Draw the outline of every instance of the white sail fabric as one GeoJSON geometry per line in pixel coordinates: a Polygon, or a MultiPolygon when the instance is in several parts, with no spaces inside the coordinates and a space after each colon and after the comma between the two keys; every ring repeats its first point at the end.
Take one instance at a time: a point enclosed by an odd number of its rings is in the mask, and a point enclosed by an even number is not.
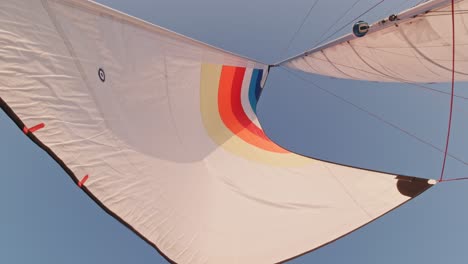
{"type": "Polygon", "coordinates": [[[88,175],[83,190],[104,209],[130,228],[172,261],[180,263],[273,263],[294,257],[330,242],[360,227],[431,187],[427,180],[370,171],[311,159],[289,152],[268,139],[256,120],[256,105],[269,68],[261,63],[231,54],[120,13],[92,2],[77,0],[2,0],[0,4],[0,86],[1,106],[20,128],[45,122],[45,128],[28,135],[52,156],[76,182],[88,175]]]}
{"type": "MultiPolygon", "coordinates": [[[[427,83],[432,82],[449,82],[452,78],[452,28],[451,1],[443,0],[433,0],[417,6],[398,15],[398,19],[392,22],[387,19],[382,20],[372,25],[369,32],[363,37],[359,38],[351,34],[338,39],[320,47],[315,48],[279,64],[295,69],[311,73],[347,79],[389,82],[404,82],[408,83],[417,82],[427,83]]],[[[462,0],[455,3],[455,44],[456,48],[455,59],[455,81],[468,81],[468,1],[462,0]]]]}

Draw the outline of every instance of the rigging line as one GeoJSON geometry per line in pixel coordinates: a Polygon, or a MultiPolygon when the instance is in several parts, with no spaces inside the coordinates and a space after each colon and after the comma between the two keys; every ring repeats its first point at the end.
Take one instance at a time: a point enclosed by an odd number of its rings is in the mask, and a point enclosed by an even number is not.
{"type": "Polygon", "coordinates": [[[381,0],[374,5],[361,14],[344,25],[335,31],[323,40],[316,44],[316,45],[314,48],[318,46],[326,41],[332,37],[343,29],[348,26],[356,20],[360,18],[378,6],[386,0],[381,0]]]}
{"type": "Polygon", "coordinates": [[[282,57],[286,54],[293,42],[297,36],[297,35],[301,30],[312,11],[315,7],[319,1],[320,0],[315,0],[311,7],[309,9],[306,15],[303,19],[300,25],[295,32],[292,37],[289,41],[287,46],[285,48],[281,53],[283,55],[281,55],[282,57]]]}
{"type": "Polygon", "coordinates": [[[351,7],[347,9],[347,11],[343,14],[341,14],[335,22],[329,27],[318,37],[319,41],[313,46],[317,46],[320,42],[321,39],[333,28],[345,17],[346,17],[351,10],[362,0],[356,0],[352,5],[351,7]]]}
{"type": "Polygon", "coordinates": [[[454,0],[451,0],[451,4],[452,24],[452,73],[451,94],[450,107],[447,133],[445,149],[441,172],[440,176],[439,181],[442,181],[444,176],[447,154],[449,145],[452,120],[453,110],[454,95],[455,77],[455,19],[454,0]]]}
{"type": "Polygon", "coordinates": [[[461,177],[461,178],[445,179],[439,180],[439,182],[448,182],[457,181],[468,180],[468,177],[461,177]]]}
{"type": "MultiPolygon", "coordinates": [[[[289,73],[293,76],[303,81],[311,84],[318,89],[350,105],[359,110],[380,121],[407,135],[428,146],[442,153],[445,151],[443,149],[423,139],[399,126],[368,110],[344,98],[339,95],[324,88],[320,86],[308,79],[304,78],[301,76],[284,67],[279,67],[289,73]]],[[[468,165],[468,162],[461,159],[449,153],[446,154],[452,158],[465,165],[468,165]]]]}

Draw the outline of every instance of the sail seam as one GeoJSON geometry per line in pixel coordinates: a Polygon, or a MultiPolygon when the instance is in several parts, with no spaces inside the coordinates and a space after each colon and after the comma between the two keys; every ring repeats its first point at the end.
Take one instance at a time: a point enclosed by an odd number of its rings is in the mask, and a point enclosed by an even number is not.
{"type": "Polygon", "coordinates": [[[308,12],[304,18],[303,19],[300,25],[291,38],[286,47],[283,51],[282,54],[285,55],[288,51],[296,37],[303,27],[305,23],[311,14],[315,7],[319,1],[320,0],[315,0],[315,1],[312,5],[308,11],[308,12]]]}
{"type": "MultiPolygon", "coordinates": [[[[391,76],[385,76],[375,72],[368,71],[363,69],[339,63],[333,62],[332,61],[333,64],[344,67],[348,68],[365,73],[380,77],[384,77],[389,78],[392,80],[401,82],[415,87],[443,94],[450,95],[451,95],[451,93],[442,91],[412,82],[408,82],[399,78],[391,76]]],[[[311,65],[306,59],[308,57],[302,57],[303,61],[313,70],[315,70],[311,65]]],[[[467,97],[460,95],[455,95],[453,96],[464,100],[468,100],[468,97],[467,97]]],[[[321,61],[326,62],[327,62],[327,60],[316,57],[310,57],[310,58],[321,61]]],[[[283,67],[285,66],[280,66],[283,67]]]]}
{"type": "MultiPolygon", "coordinates": [[[[444,7],[449,5],[449,0],[435,0],[416,6],[403,12],[399,14],[399,20],[396,22],[381,24],[379,19],[376,23],[371,25],[371,29],[368,35],[373,33],[395,25],[396,23],[400,24],[406,21],[422,14],[426,15],[427,11],[437,10],[444,7]]],[[[308,54],[311,54],[324,49],[341,44],[346,41],[350,41],[356,38],[352,33],[331,41],[320,46],[317,46],[308,50],[307,51],[277,63],[272,66],[278,66],[283,65],[296,59],[304,56],[308,54]]],[[[457,2],[462,0],[456,0],[457,2]]]]}

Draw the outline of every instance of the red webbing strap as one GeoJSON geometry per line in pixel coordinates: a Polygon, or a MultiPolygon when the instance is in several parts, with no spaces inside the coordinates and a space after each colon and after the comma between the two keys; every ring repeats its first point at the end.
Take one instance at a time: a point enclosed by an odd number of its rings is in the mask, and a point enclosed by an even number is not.
{"type": "Polygon", "coordinates": [[[78,186],[81,188],[88,179],[89,177],[90,176],[86,175],[78,182],[78,186]]]}
{"type": "Polygon", "coordinates": [[[45,127],[45,124],[44,123],[40,123],[30,128],[28,128],[25,126],[23,127],[23,131],[25,134],[32,133],[40,129],[45,127]]]}
{"type": "Polygon", "coordinates": [[[445,170],[446,160],[447,156],[450,137],[451,124],[452,120],[453,105],[454,97],[454,93],[455,71],[455,19],[454,4],[454,0],[452,0],[451,6],[452,28],[452,73],[451,94],[450,108],[448,126],[446,141],[444,156],[441,173],[440,175],[439,182],[442,182],[445,170]]]}

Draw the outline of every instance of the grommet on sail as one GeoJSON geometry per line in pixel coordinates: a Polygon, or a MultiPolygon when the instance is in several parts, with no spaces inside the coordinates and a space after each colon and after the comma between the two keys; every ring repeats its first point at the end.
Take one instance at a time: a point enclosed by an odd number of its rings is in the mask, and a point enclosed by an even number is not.
{"type": "MultiPolygon", "coordinates": [[[[275,263],[297,256],[326,244],[374,220],[430,188],[436,182],[425,179],[363,169],[305,157],[288,150],[268,138],[257,119],[256,108],[269,73],[269,65],[216,48],[89,1],[75,0],[2,0],[0,4],[0,29],[1,53],[6,59],[0,65],[8,73],[0,75],[0,107],[23,129],[44,122],[48,125],[28,135],[60,164],[83,191],[108,212],[143,238],[169,260],[179,263],[275,263]]],[[[414,43],[431,43],[439,45],[444,37],[432,17],[417,16],[410,25],[405,14],[399,14],[399,27],[386,27],[386,36],[373,27],[365,37],[347,39],[305,57],[301,56],[283,63],[293,68],[337,77],[354,76],[358,79],[392,81],[383,66],[393,70],[403,64],[412,69],[417,60],[407,52],[414,52],[419,60],[432,49],[414,43]],[[385,54],[389,51],[381,45],[390,39],[405,45],[399,60],[379,56],[385,63],[376,63],[374,53],[385,54]],[[312,71],[306,67],[306,63],[316,63],[318,70],[312,71]],[[415,34],[422,28],[429,34],[415,34]],[[351,63],[358,69],[346,69],[351,63]]],[[[422,69],[397,77],[403,79],[445,81],[445,46],[437,47],[434,57],[418,62],[422,69]],[[440,75],[427,76],[426,67],[440,71],[440,75]]],[[[465,62],[461,61],[458,75],[463,78],[465,62]]],[[[466,2],[461,0],[458,7],[465,8],[466,2]]],[[[365,31],[362,23],[358,29],[365,31]]]]}

